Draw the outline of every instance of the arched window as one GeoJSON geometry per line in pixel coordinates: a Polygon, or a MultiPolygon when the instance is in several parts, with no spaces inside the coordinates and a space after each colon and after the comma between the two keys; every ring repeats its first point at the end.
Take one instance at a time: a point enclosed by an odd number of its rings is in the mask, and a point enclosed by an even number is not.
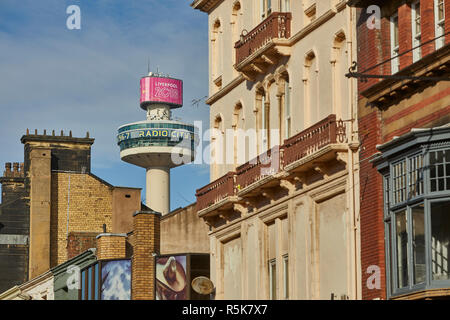
{"type": "MultiPolygon", "coordinates": [[[[232,10],[232,17],[231,21],[232,31],[232,58],[233,66],[236,62],[236,54],[234,46],[235,46],[236,42],[238,42],[240,38],[240,35],[243,29],[243,25],[242,12],[241,5],[239,1],[235,1],[233,5],[232,10]]],[[[233,68],[235,75],[237,75],[237,71],[233,68]]]]}
{"type": "Polygon", "coordinates": [[[214,23],[212,28],[211,41],[211,66],[212,78],[213,82],[220,74],[221,70],[222,63],[221,65],[222,39],[221,21],[218,18],[214,23]]]}
{"type": "Polygon", "coordinates": [[[319,94],[318,71],[319,73],[317,59],[315,54],[312,50],[307,53],[305,57],[304,72],[304,95],[305,117],[305,128],[310,126],[318,121],[319,105],[319,94]]]}
{"type": "Polygon", "coordinates": [[[287,72],[282,74],[281,82],[282,90],[283,95],[281,99],[282,101],[282,109],[280,115],[281,120],[280,127],[281,132],[280,136],[282,137],[281,144],[284,139],[288,139],[291,135],[291,119],[292,115],[291,98],[291,92],[292,88],[291,88],[289,80],[289,76],[287,72]]]}
{"type": "Polygon", "coordinates": [[[270,117],[270,104],[268,94],[264,88],[260,87],[257,92],[256,103],[257,101],[258,121],[258,126],[257,124],[258,132],[258,136],[260,143],[260,153],[265,152],[269,147],[269,139],[270,117]]]}
{"type": "Polygon", "coordinates": [[[212,162],[211,160],[212,168],[212,176],[213,174],[212,180],[216,179],[222,174],[219,171],[220,165],[224,164],[224,152],[225,146],[224,127],[222,115],[218,114],[214,119],[213,130],[211,137],[211,141],[212,147],[211,152],[212,162]]]}
{"type": "Polygon", "coordinates": [[[335,34],[333,43],[331,64],[332,66],[332,80],[333,92],[332,113],[335,114],[339,118],[343,118],[343,111],[342,107],[343,103],[350,103],[347,101],[343,101],[341,100],[348,96],[342,93],[348,92],[348,82],[345,77],[347,70],[348,63],[347,62],[348,54],[345,41],[346,37],[344,31],[340,31],[335,34]]]}
{"type": "Polygon", "coordinates": [[[245,136],[242,135],[240,131],[244,129],[244,120],[242,102],[237,102],[234,108],[233,117],[233,122],[232,126],[234,131],[234,168],[244,163],[246,158],[245,155],[246,153],[245,136]]]}

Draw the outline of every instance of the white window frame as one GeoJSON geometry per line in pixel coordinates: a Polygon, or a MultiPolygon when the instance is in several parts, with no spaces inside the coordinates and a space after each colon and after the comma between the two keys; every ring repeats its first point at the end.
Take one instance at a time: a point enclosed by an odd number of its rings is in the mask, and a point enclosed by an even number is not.
{"type": "Polygon", "coordinates": [[[393,58],[391,61],[391,70],[392,74],[394,74],[398,72],[400,68],[399,57],[398,58],[399,50],[399,42],[396,46],[394,42],[395,28],[394,20],[397,19],[397,30],[398,28],[398,15],[397,13],[393,15],[392,15],[390,19],[390,30],[391,54],[391,58],[393,58]]]}
{"type": "Polygon", "coordinates": [[[271,261],[270,259],[268,264],[269,270],[269,299],[272,300],[276,300],[277,298],[277,287],[273,288],[273,286],[274,282],[276,286],[277,280],[277,270],[276,259],[272,259],[271,261]],[[273,267],[275,267],[275,270],[273,270],[273,267]],[[275,293],[275,296],[272,294],[275,293]],[[272,272],[275,271],[275,273],[272,272]],[[275,282],[274,280],[275,278],[275,282]]]}
{"type": "MultiPolygon", "coordinates": [[[[420,46],[421,42],[421,21],[420,4],[420,0],[413,3],[412,2],[411,8],[412,36],[412,47],[414,48],[420,46]],[[417,22],[419,22],[419,33],[416,28],[417,26],[417,22]]],[[[421,59],[421,49],[420,47],[418,48],[413,50],[413,63],[421,59]]]]}
{"type": "MultiPolygon", "coordinates": [[[[434,0],[435,25],[435,36],[436,38],[444,35],[445,33],[445,0],[434,0]],[[439,4],[442,3],[443,7],[443,17],[440,21],[439,19],[439,4]]],[[[435,45],[436,49],[437,50],[443,47],[445,43],[445,37],[441,37],[441,38],[436,39],[435,45]]]]}

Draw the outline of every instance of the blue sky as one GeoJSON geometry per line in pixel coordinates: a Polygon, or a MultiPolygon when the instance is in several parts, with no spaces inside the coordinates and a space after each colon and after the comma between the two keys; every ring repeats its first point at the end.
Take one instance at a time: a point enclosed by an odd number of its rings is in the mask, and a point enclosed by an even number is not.
{"type": "MultiPolygon", "coordinates": [[[[153,70],[158,70],[184,80],[184,108],[174,111],[174,116],[192,124],[195,120],[203,120],[203,129],[209,128],[209,108],[204,104],[192,106],[191,100],[205,97],[208,93],[207,15],[191,8],[189,0],[21,0],[0,0],[0,127],[0,162],[2,172],[5,162],[23,162],[23,146],[19,141],[26,129],[50,132],[54,129],[58,133],[63,129],[67,134],[71,129],[75,137],[84,137],[87,130],[95,140],[92,150],[92,172],[113,185],[143,188],[143,198],[145,194],[145,170],[120,161],[115,132],[120,125],[145,119],[145,112],[139,108],[139,79],[147,73],[147,62],[149,58],[153,70]],[[78,5],[81,10],[81,30],[69,30],[66,26],[68,5],[78,5]]],[[[171,209],[185,206],[195,201],[195,190],[209,182],[209,169],[206,165],[188,165],[171,170],[171,209]]]]}

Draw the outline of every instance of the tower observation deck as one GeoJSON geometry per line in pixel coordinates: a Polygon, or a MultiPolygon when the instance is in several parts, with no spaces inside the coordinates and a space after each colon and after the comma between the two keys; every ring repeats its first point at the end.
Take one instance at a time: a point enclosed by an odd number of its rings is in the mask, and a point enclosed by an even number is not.
{"type": "Polygon", "coordinates": [[[146,205],[152,209],[164,215],[170,212],[170,169],[193,161],[195,156],[195,148],[198,138],[194,126],[172,119],[172,109],[181,108],[183,101],[183,81],[158,74],[149,73],[149,75],[140,80],[140,107],[147,112],[147,120],[126,124],[119,127],[117,136],[121,160],[142,167],[146,169],[146,205]]]}

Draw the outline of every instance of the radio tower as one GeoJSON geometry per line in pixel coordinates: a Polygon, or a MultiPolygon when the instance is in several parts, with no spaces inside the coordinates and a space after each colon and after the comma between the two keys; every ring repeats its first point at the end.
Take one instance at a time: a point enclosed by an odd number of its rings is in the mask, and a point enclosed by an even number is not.
{"type": "Polygon", "coordinates": [[[190,162],[194,160],[197,137],[194,126],[178,121],[172,120],[171,109],[182,108],[183,100],[183,81],[151,72],[140,80],[140,107],[147,112],[147,120],[127,124],[118,128],[118,144],[120,148],[120,157],[124,161],[146,169],[146,206],[164,215],[170,212],[170,169],[190,162]]]}

